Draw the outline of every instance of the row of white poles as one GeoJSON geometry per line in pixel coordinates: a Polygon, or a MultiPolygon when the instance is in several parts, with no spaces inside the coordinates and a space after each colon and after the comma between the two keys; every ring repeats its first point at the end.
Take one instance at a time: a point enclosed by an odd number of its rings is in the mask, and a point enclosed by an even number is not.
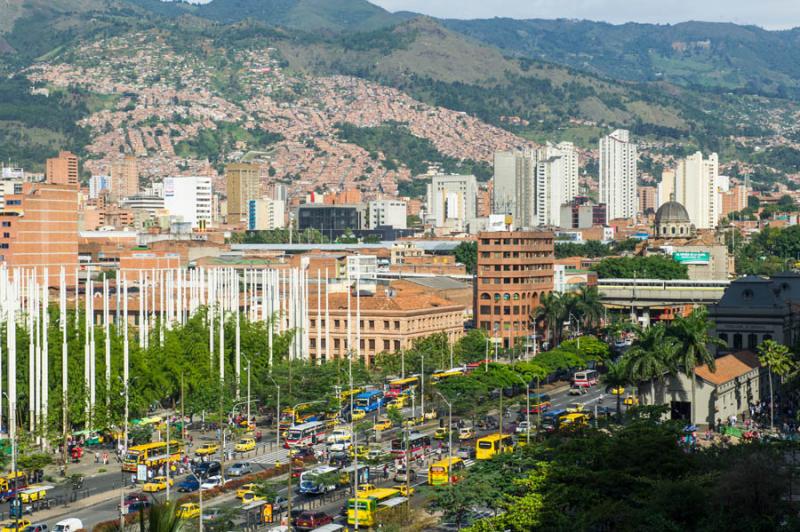
{"type": "MultiPolygon", "coordinates": [[[[51,288],[57,289],[62,351],[61,400],[66,410],[69,377],[67,320],[68,292],[72,292],[75,310],[85,309],[83,347],[84,383],[87,391],[86,410],[87,428],[91,428],[97,405],[97,357],[96,326],[102,327],[104,371],[102,377],[108,402],[111,388],[111,336],[115,332],[123,337],[122,383],[127,392],[130,376],[129,300],[138,302],[138,344],[146,349],[153,342],[163,343],[165,329],[185,324],[189,318],[202,309],[206,309],[209,338],[210,368],[214,368],[216,354],[220,382],[225,382],[225,323],[232,319],[235,332],[234,350],[235,394],[240,398],[241,354],[241,316],[252,322],[268,322],[266,343],[267,363],[272,366],[274,336],[289,331],[295,331],[288,351],[290,359],[307,359],[310,353],[309,320],[313,312],[316,316],[316,352],[331,360],[328,273],[316,272],[316,310],[309,309],[310,277],[305,268],[247,270],[240,272],[234,269],[150,270],[119,271],[115,284],[100,274],[81,282],[79,270],[69,273],[62,268],[58,272],[58,282],[51,282],[50,271],[0,267],[0,317],[6,324],[5,354],[0,344],[0,376],[5,366],[7,391],[0,378],[0,427],[7,427],[9,437],[14,438],[16,430],[17,364],[16,327],[25,326],[29,334],[28,357],[28,427],[42,445],[46,444],[43,437],[49,413],[49,305],[55,302],[55,290],[51,296],[51,288]],[[3,425],[3,399],[7,399],[7,425],[3,425]],[[116,300],[113,314],[111,303],[116,300]]],[[[64,431],[68,430],[66,412],[62,412],[64,431]]],[[[360,347],[359,325],[356,345],[360,347]]],[[[348,325],[348,350],[351,345],[348,325]]]]}

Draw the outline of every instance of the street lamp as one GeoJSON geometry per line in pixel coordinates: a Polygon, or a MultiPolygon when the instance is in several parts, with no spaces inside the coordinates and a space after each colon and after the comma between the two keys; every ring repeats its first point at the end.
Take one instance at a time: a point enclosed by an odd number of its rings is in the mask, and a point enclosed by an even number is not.
{"type": "Polygon", "coordinates": [[[276,388],[277,392],[276,419],[276,448],[280,446],[280,412],[281,414],[280,405],[280,387],[275,381],[272,376],[268,374],[267,377],[273,384],[276,388]]]}
{"type": "MultiPolygon", "coordinates": [[[[436,390],[435,391],[442,399],[448,406],[448,474],[448,485],[452,484],[451,483],[450,467],[452,466],[452,405],[444,396],[440,391],[436,390]]],[[[409,473],[409,468],[407,465],[407,476],[409,473]]]]}
{"type": "Polygon", "coordinates": [[[529,444],[530,442],[530,432],[531,428],[530,419],[530,383],[524,380],[520,374],[515,373],[513,374],[522,381],[526,388],[526,421],[527,425],[526,432],[526,443],[529,444]]]}

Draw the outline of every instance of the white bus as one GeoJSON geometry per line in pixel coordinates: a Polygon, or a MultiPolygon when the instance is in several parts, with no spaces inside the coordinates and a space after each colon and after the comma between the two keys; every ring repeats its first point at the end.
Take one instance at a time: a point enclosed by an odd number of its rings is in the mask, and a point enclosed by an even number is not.
{"type": "Polygon", "coordinates": [[[597,371],[593,370],[583,370],[585,371],[576,372],[573,377],[573,385],[577,387],[589,387],[598,384],[598,375],[597,371]]]}
{"type": "Polygon", "coordinates": [[[288,430],[284,445],[286,448],[302,446],[312,446],[324,440],[326,425],[323,421],[315,421],[291,426],[288,430]]]}

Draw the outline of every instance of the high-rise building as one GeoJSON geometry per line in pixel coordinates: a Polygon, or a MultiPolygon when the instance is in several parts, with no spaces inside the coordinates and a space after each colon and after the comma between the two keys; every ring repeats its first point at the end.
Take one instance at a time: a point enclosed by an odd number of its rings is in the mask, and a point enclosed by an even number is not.
{"type": "Polygon", "coordinates": [[[60,270],[64,266],[68,280],[74,284],[76,270],[78,266],[78,188],[68,184],[34,183],[23,183],[20,193],[6,196],[4,210],[0,216],[0,259],[10,267],[35,268],[40,276],[46,268],[50,285],[58,285],[60,270]]]}
{"type": "Polygon", "coordinates": [[[494,158],[493,199],[493,211],[497,214],[510,214],[513,218],[516,225],[522,227],[531,227],[536,225],[535,214],[535,178],[538,160],[536,151],[532,150],[504,152],[496,152],[494,158]]]}
{"type": "Polygon", "coordinates": [[[535,181],[535,225],[546,225],[558,227],[562,225],[561,214],[561,206],[570,203],[578,194],[578,160],[577,153],[572,143],[563,142],[556,145],[550,144],[539,150],[535,181]]]}
{"type": "Polygon", "coordinates": [[[721,215],[719,184],[719,165],[717,153],[712,153],[706,160],[699,151],[678,162],[675,172],[675,200],[686,208],[691,221],[697,229],[707,229],[716,227],[721,215]]]}
{"type": "Polygon", "coordinates": [[[262,198],[249,201],[248,216],[248,230],[271,230],[285,227],[285,202],[266,197],[262,198]]]}
{"type": "Polygon", "coordinates": [[[651,186],[638,186],[637,191],[639,201],[638,212],[643,214],[650,211],[655,212],[659,206],[656,206],[657,200],[657,187],[651,186]]]}
{"type": "Polygon", "coordinates": [[[629,218],[635,217],[638,205],[636,196],[637,176],[637,164],[638,156],[637,145],[630,142],[630,136],[628,131],[619,129],[600,139],[599,146],[599,189],[600,197],[599,202],[606,204],[608,219],[629,218]]]}
{"type": "Polygon", "coordinates": [[[136,157],[132,155],[128,155],[123,158],[112,163],[111,168],[111,182],[110,195],[112,201],[119,202],[124,198],[138,194],[140,185],[139,181],[138,166],[136,157]]]}
{"type": "Polygon", "coordinates": [[[474,312],[475,323],[504,348],[514,347],[518,339],[527,339],[533,332],[530,317],[537,307],[542,296],[553,290],[554,234],[547,231],[505,231],[483,231],[478,234],[477,273],[476,295],[474,312]]]}
{"type": "Polygon", "coordinates": [[[260,170],[258,165],[243,163],[232,163],[225,166],[228,222],[234,224],[247,219],[249,202],[261,198],[260,187],[260,170]]]}
{"type": "Polygon", "coordinates": [[[51,184],[68,185],[76,186],[79,184],[78,165],[78,157],[68,151],[61,151],[57,157],[47,159],[46,164],[46,181],[51,184]]]}
{"type": "Polygon", "coordinates": [[[664,204],[670,201],[674,201],[675,187],[675,171],[671,169],[664,169],[662,173],[662,177],[657,186],[656,210],[664,204]]]}
{"type": "Polygon", "coordinates": [[[747,201],[749,190],[744,184],[738,184],[732,187],[731,187],[729,191],[721,193],[721,208],[720,217],[726,217],[733,213],[738,212],[747,207],[747,201]]]}
{"type": "Polygon", "coordinates": [[[184,176],[182,177],[168,177],[164,179],[164,207],[173,217],[178,218],[185,223],[190,223],[193,228],[204,228],[212,223],[212,191],[211,178],[199,176],[184,176]]]}
{"type": "Polygon", "coordinates": [[[89,199],[97,199],[103,191],[111,191],[111,180],[110,176],[104,175],[92,175],[89,181],[89,199]]]}
{"type": "Polygon", "coordinates": [[[435,227],[452,232],[465,232],[469,231],[470,226],[474,224],[477,212],[476,206],[477,188],[477,182],[474,175],[446,175],[438,174],[432,176],[431,182],[427,187],[427,209],[426,221],[435,227]]]}
{"type": "Polygon", "coordinates": [[[407,229],[407,211],[405,202],[398,200],[375,200],[369,202],[368,215],[368,229],[374,229],[380,226],[389,226],[398,229],[407,229]]]}

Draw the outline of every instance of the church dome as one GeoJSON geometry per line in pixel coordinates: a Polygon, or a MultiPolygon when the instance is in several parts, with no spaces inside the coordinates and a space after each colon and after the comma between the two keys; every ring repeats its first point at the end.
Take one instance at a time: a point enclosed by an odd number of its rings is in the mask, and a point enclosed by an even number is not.
{"type": "Polygon", "coordinates": [[[657,211],[655,215],[655,224],[658,225],[665,223],[691,223],[688,213],[683,205],[675,201],[670,201],[663,204],[657,211]]]}

